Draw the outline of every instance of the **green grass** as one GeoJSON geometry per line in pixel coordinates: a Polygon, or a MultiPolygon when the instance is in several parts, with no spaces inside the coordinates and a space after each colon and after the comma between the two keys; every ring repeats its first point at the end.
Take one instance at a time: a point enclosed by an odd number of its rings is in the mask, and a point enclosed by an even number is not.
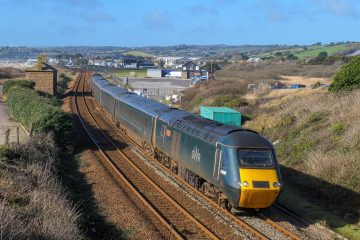
{"type": "Polygon", "coordinates": [[[319,53],[324,51],[328,53],[328,55],[331,55],[337,52],[342,50],[346,50],[348,47],[344,44],[339,44],[341,45],[325,46],[314,46],[308,47],[308,50],[304,51],[303,49],[296,51],[295,52],[295,56],[296,56],[300,59],[302,59],[310,57],[312,58],[318,56],[319,53]]]}
{"type": "Polygon", "coordinates": [[[304,217],[313,220],[313,221],[330,228],[336,232],[350,239],[360,239],[360,227],[356,225],[348,223],[343,219],[330,212],[325,210],[322,206],[316,204],[308,201],[308,199],[303,198],[300,193],[290,186],[286,185],[278,200],[282,204],[294,211],[300,213],[304,217]]]}
{"type": "Polygon", "coordinates": [[[133,75],[129,74],[132,72],[136,75],[133,77],[138,77],[143,78],[147,76],[147,70],[145,69],[119,69],[112,73],[117,77],[129,77],[133,75]]]}

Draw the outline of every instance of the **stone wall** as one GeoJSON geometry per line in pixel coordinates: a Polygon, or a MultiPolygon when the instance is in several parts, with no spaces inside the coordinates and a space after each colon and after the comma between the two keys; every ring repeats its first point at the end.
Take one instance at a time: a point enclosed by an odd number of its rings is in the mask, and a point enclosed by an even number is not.
{"type": "Polygon", "coordinates": [[[26,71],[26,79],[30,80],[35,82],[35,90],[40,91],[47,93],[51,95],[55,95],[57,90],[56,88],[57,76],[57,71],[46,70],[44,71],[26,71]]]}

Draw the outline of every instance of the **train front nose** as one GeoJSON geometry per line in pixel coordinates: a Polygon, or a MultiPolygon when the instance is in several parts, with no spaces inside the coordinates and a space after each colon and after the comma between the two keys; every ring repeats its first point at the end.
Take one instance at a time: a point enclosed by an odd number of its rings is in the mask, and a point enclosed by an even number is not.
{"type": "Polygon", "coordinates": [[[240,169],[241,183],[239,205],[239,207],[246,208],[266,208],[271,206],[277,198],[281,189],[281,185],[278,179],[277,174],[275,169],[240,169]]]}

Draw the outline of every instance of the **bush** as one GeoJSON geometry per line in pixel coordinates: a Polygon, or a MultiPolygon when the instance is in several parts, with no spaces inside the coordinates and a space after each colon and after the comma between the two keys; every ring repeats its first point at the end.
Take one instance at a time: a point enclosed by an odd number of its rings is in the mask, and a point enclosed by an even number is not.
{"type": "Polygon", "coordinates": [[[35,83],[31,81],[27,80],[8,80],[4,82],[3,90],[3,94],[6,95],[7,95],[10,89],[15,88],[24,88],[33,89],[35,85],[35,83]]]}
{"type": "Polygon", "coordinates": [[[218,107],[225,107],[234,108],[247,105],[249,104],[244,99],[234,96],[218,96],[216,97],[215,97],[214,101],[211,105],[211,106],[218,107]]]}
{"type": "Polygon", "coordinates": [[[312,113],[311,113],[308,119],[308,123],[311,124],[321,122],[325,120],[328,115],[328,113],[323,111],[316,111],[312,113]]]}
{"type": "Polygon", "coordinates": [[[14,89],[8,93],[8,98],[9,96],[8,103],[9,111],[14,118],[19,121],[28,129],[32,128],[32,131],[40,133],[41,132],[53,132],[56,140],[61,145],[66,145],[72,142],[73,126],[72,116],[68,113],[62,112],[54,99],[40,96],[34,91],[30,89],[18,88],[20,89],[14,89]]]}
{"type": "Polygon", "coordinates": [[[330,127],[327,129],[332,133],[333,133],[337,135],[341,135],[342,134],[346,131],[347,127],[345,124],[341,122],[338,122],[334,124],[330,127]]]}
{"type": "Polygon", "coordinates": [[[333,92],[346,91],[352,90],[360,88],[360,56],[358,56],[353,58],[350,62],[341,68],[339,72],[335,75],[333,82],[331,83],[329,87],[329,91],[333,92]]]}

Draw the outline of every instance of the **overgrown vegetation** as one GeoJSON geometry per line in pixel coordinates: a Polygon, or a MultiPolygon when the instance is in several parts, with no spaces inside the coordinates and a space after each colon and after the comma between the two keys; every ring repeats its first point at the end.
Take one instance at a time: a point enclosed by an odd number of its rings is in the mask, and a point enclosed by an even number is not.
{"type": "Polygon", "coordinates": [[[182,108],[187,110],[196,112],[199,111],[200,105],[217,106],[225,106],[233,108],[238,108],[238,107],[247,105],[247,102],[240,97],[247,92],[247,82],[245,81],[227,80],[229,81],[210,81],[207,83],[203,83],[195,86],[186,90],[183,98],[182,96],[182,108]]]}
{"type": "Polygon", "coordinates": [[[60,95],[65,93],[68,88],[68,84],[74,79],[75,72],[70,73],[72,74],[62,73],[60,74],[57,83],[57,90],[60,95]]]}
{"type": "Polygon", "coordinates": [[[360,56],[358,56],[353,58],[353,60],[349,63],[343,66],[340,70],[335,76],[334,79],[329,88],[329,90],[333,92],[346,91],[352,90],[360,88],[360,56]]]}
{"type": "MultiPolygon", "coordinates": [[[[317,185],[312,184],[310,188],[317,191],[309,191],[310,194],[321,194],[316,196],[326,199],[326,201],[335,202],[350,211],[355,211],[360,208],[360,199],[349,199],[346,192],[339,189],[335,195],[331,186],[337,185],[350,190],[357,194],[360,194],[360,186],[354,182],[360,183],[360,176],[356,173],[360,171],[360,162],[358,158],[360,155],[360,126],[357,122],[360,117],[360,91],[356,91],[348,94],[339,96],[330,94],[324,90],[310,90],[309,88],[307,95],[299,97],[295,96],[265,110],[253,120],[246,123],[246,127],[254,129],[265,135],[273,141],[280,141],[276,146],[279,159],[282,164],[291,168],[300,169],[305,173],[331,184],[328,188],[319,181],[317,185]],[[344,203],[343,199],[348,199],[344,203]]],[[[306,189],[308,187],[303,182],[298,179],[292,183],[306,189]]]]}
{"type": "Polygon", "coordinates": [[[59,183],[55,174],[56,170],[55,166],[58,159],[58,151],[51,135],[38,134],[28,143],[11,147],[7,146],[0,147],[0,239],[82,239],[83,237],[77,225],[79,215],[74,206],[67,201],[65,192],[59,183]]]}
{"type": "Polygon", "coordinates": [[[41,96],[35,91],[29,88],[23,88],[34,86],[28,81],[6,81],[5,83],[4,90],[8,99],[8,107],[11,114],[16,120],[20,122],[30,131],[39,133],[42,132],[48,133],[53,131],[55,139],[59,145],[64,147],[73,141],[73,117],[68,113],[61,111],[58,101],[56,98],[41,96]]]}

